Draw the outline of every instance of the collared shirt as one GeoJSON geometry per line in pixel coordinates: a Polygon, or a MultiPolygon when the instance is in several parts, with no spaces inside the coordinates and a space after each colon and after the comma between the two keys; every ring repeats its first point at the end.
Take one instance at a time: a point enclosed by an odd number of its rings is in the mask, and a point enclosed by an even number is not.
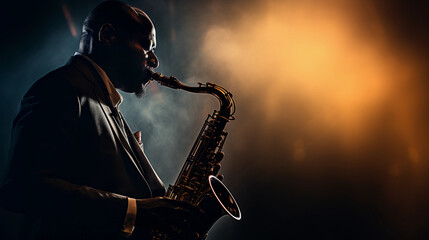
{"type": "MultiPolygon", "coordinates": [[[[87,60],[95,68],[97,72],[100,76],[107,90],[110,99],[114,107],[117,109],[123,100],[122,96],[119,93],[114,86],[104,70],[89,57],[84,54],[79,52],[75,52],[74,56],[78,55],[81,56],[87,60]]],[[[136,199],[132,198],[128,198],[127,210],[122,229],[123,236],[130,237],[133,232],[135,227],[135,223],[137,212],[136,199]]]]}

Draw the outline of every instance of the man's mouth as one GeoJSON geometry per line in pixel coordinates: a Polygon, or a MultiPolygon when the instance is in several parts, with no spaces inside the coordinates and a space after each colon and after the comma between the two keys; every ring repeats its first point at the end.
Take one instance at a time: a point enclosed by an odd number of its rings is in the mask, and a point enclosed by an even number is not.
{"type": "Polygon", "coordinates": [[[151,77],[154,72],[154,68],[152,67],[146,67],[145,69],[145,73],[147,74],[145,74],[148,79],[149,81],[151,77]]]}
{"type": "Polygon", "coordinates": [[[154,68],[150,67],[145,67],[144,70],[144,75],[142,80],[141,80],[143,85],[146,87],[151,81],[152,74],[154,73],[154,68]]]}

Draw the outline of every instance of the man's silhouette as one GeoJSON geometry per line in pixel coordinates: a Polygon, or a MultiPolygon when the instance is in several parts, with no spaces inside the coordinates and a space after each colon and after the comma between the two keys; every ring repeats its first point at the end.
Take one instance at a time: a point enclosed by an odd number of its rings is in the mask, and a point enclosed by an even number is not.
{"type": "Polygon", "coordinates": [[[0,195],[1,205],[9,210],[25,214],[28,218],[27,231],[30,238],[39,239],[117,239],[125,237],[140,239],[148,239],[151,229],[159,229],[181,237],[192,236],[191,225],[192,221],[188,221],[199,214],[199,210],[183,202],[162,198],[165,193],[164,185],[155,173],[141,148],[139,136],[133,134],[118,109],[122,99],[116,89],[142,96],[146,84],[149,82],[152,70],[158,66],[158,60],[154,52],[156,45],[155,28],[148,16],[141,10],[118,1],[108,1],[99,5],[89,14],[84,23],[79,49],[65,66],[51,72],[34,83],[22,99],[20,109],[13,123],[11,151],[11,165],[7,180],[1,189],[0,195]]]}

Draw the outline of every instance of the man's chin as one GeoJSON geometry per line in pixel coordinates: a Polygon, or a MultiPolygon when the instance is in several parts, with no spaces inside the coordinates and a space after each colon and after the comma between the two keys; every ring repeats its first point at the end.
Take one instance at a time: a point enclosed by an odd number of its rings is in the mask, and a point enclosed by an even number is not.
{"type": "Polygon", "coordinates": [[[144,96],[146,92],[145,88],[145,84],[141,84],[139,88],[134,92],[135,94],[138,99],[142,99],[144,96]]]}

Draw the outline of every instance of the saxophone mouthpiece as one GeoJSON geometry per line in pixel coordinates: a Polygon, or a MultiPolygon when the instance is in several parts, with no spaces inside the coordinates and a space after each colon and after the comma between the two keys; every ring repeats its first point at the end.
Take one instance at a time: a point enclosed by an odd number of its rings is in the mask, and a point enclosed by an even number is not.
{"type": "Polygon", "coordinates": [[[155,80],[156,81],[162,85],[175,89],[179,89],[183,86],[181,82],[176,78],[173,76],[167,77],[163,75],[160,73],[153,72],[151,78],[151,80],[155,80]]]}

